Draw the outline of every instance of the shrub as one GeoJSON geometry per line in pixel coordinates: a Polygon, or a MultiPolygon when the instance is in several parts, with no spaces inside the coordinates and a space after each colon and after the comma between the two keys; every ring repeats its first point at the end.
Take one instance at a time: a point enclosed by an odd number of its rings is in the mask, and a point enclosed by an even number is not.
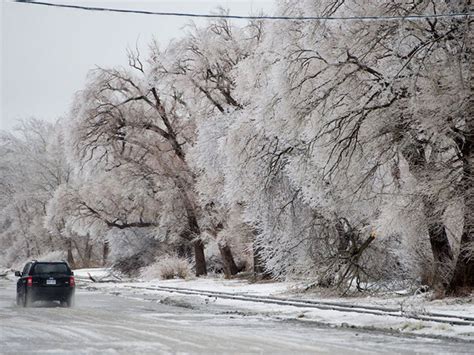
{"type": "Polygon", "coordinates": [[[146,267],[142,268],[141,275],[144,279],[170,279],[177,278],[186,279],[190,277],[192,273],[191,265],[189,261],[184,258],[180,258],[176,256],[163,256],[154,263],[146,267]]]}

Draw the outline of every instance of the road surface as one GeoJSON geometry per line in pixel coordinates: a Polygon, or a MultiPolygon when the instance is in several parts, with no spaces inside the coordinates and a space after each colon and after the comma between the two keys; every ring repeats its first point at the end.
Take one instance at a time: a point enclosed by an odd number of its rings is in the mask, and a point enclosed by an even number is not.
{"type": "Polygon", "coordinates": [[[449,342],[440,340],[404,338],[343,329],[322,328],[314,325],[296,322],[277,321],[254,316],[250,317],[232,314],[215,314],[201,310],[183,308],[149,301],[80,290],[76,294],[76,307],[69,309],[60,307],[54,303],[39,304],[32,308],[21,308],[14,305],[15,285],[13,281],[0,279],[0,354],[48,353],[99,354],[142,354],[146,353],[161,354],[176,353],[287,354],[375,354],[385,353],[408,354],[426,354],[439,353],[450,354],[471,352],[473,344],[449,342]]]}

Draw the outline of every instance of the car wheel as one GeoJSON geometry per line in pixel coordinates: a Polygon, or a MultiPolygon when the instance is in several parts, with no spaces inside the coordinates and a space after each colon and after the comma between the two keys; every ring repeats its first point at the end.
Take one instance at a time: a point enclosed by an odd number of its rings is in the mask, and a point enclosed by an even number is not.
{"type": "Polygon", "coordinates": [[[69,298],[65,301],[65,303],[66,307],[70,308],[71,307],[74,305],[74,298],[73,296],[69,298]]]}
{"type": "Polygon", "coordinates": [[[23,307],[30,307],[32,303],[31,297],[26,294],[28,293],[24,292],[23,295],[22,304],[23,302],[23,307]]]}
{"type": "Polygon", "coordinates": [[[22,305],[22,300],[18,292],[16,295],[16,305],[18,306],[22,306],[23,304],[22,305]]]}
{"type": "Polygon", "coordinates": [[[72,297],[60,301],[60,305],[63,307],[67,307],[68,308],[73,306],[74,302],[74,298],[72,297]]]}

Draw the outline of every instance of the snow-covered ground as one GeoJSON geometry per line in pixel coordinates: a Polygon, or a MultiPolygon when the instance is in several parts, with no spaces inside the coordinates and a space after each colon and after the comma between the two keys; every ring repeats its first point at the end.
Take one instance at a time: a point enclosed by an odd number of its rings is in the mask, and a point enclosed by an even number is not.
{"type": "Polygon", "coordinates": [[[229,280],[212,277],[187,280],[140,280],[116,282],[91,282],[86,278],[89,274],[98,280],[101,276],[104,281],[118,280],[111,273],[100,269],[90,269],[88,270],[76,270],[76,274],[84,280],[81,286],[90,289],[136,299],[148,299],[188,308],[213,311],[230,309],[237,314],[264,316],[275,319],[282,319],[323,324],[331,327],[354,328],[369,330],[375,330],[404,335],[446,338],[474,342],[474,325],[458,325],[383,315],[366,314],[262,303],[195,295],[185,295],[149,289],[158,286],[173,287],[214,292],[225,292],[240,295],[251,295],[299,298],[307,300],[339,302],[361,305],[389,307],[399,309],[408,315],[424,315],[427,311],[461,316],[474,317],[474,298],[448,298],[431,302],[425,294],[414,296],[388,295],[376,297],[372,296],[353,298],[323,298],[315,293],[311,294],[298,292],[298,282],[270,282],[250,283],[245,280],[229,280]]]}
{"type": "Polygon", "coordinates": [[[117,291],[99,284],[88,284],[81,280],[82,286],[76,292],[76,307],[64,309],[55,303],[40,303],[31,308],[23,308],[15,306],[15,283],[14,279],[0,278],[0,354],[7,354],[146,354],[346,354],[470,354],[473,345],[465,342],[455,342],[438,339],[393,336],[382,333],[353,329],[338,329],[309,322],[298,322],[276,317],[265,316],[262,310],[254,309],[255,313],[244,313],[245,305],[214,305],[212,300],[200,303],[194,298],[165,297],[140,293],[133,295],[124,287],[117,291]],[[103,291],[93,290],[95,286],[103,291]]]}

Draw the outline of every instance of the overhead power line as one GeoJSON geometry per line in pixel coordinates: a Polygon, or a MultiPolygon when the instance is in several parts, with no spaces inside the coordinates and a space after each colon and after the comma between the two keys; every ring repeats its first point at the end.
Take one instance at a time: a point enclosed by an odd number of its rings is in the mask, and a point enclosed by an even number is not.
{"type": "Polygon", "coordinates": [[[39,1],[18,1],[22,3],[32,5],[37,5],[84,10],[89,11],[96,11],[140,14],[145,15],[168,16],[182,17],[201,18],[214,18],[252,20],[252,19],[259,20],[325,20],[329,21],[340,20],[349,20],[347,21],[360,20],[368,21],[377,20],[411,20],[443,18],[463,18],[473,16],[473,13],[461,13],[439,14],[414,15],[400,16],[347,16],[349,17],[339,16],[330,17],[322,16],[252,16],[236,15],[214,14],[183,13],[179,12],[162,12],[142,10],[123,9],[99,7],[94,7],[78,5],[59,4],[39,1]]]}

